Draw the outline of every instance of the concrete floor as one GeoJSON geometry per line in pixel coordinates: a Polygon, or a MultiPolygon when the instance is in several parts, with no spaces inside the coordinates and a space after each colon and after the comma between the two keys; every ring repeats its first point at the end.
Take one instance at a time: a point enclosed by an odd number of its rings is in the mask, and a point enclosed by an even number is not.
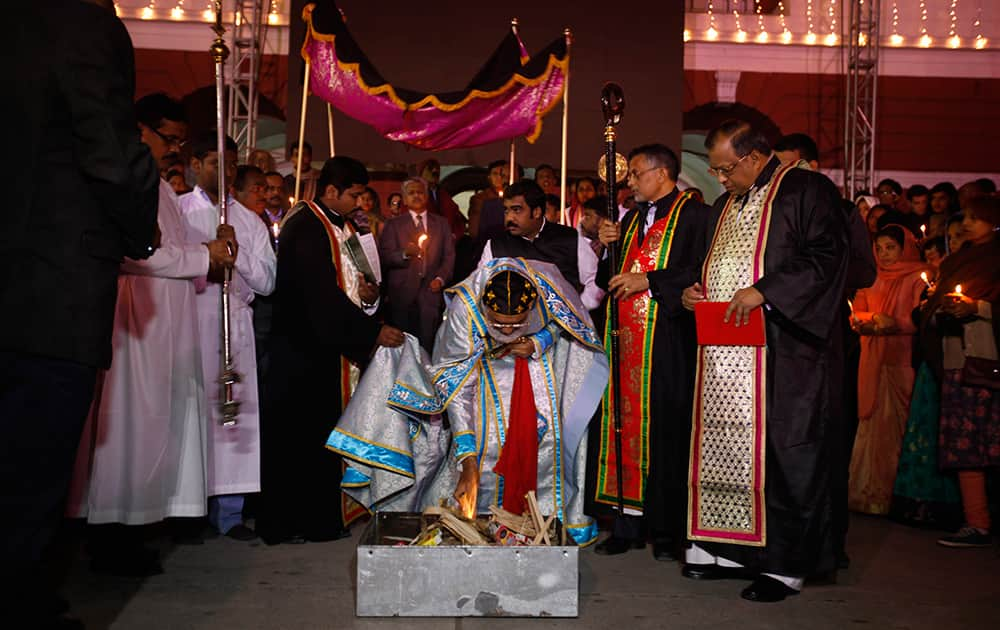
{"type": "Polygon", "coordinates": [[[202,546],[164,547],[165,574],[144,580],[113,578],[90,573],[83,553],[75,555],[64,594],[72,601],[73,613],[91,629],[266,629],[377,628],[452,629],[590,628],[605,630],[635,630],[649,628],[685,628],[751,630],[770,628],[845,629],[1000,629],[1000,554],[997,549],[951,550],[934,544],[938,533],[907,528],[881,519],[857,517],[852,521],[851,544],[852,568],[840,573],[837,584],[809,585],[802,594],[779,604],[752,604],[737,597],[745,582],[699,583],[680,577],[678,564],[655,562],[647,549],[613,557],[598,556],[588,549],[580,555],[581,587],[579,619],[415,618],[360,619],[354,616],[353,559],[357,537],[333,543],[270,547],[216,537],[202,546]]]}

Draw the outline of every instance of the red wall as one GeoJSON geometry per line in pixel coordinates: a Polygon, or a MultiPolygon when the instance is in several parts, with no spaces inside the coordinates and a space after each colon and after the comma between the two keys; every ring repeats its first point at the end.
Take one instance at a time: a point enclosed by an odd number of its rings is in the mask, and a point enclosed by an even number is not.
{"type": "MultiPolygon", "coordinates": [[[[998,169],[996,147],[1000,145],[1000,128],[993,122],[1000,107],[1000,79],[883,77],[879,80],[876,132],[876,169],[891,170],[982,172],[998,169]]],[[[842,164],[844,95],[845,77],[835,75],[776,74],[743,72],[735,96],[740,103],[757,109],[772,119],[783,133],[806,132],[818,141],[823,167],[834,168],[842,164]]],[[[715,101],[714,71],[685,71],[684,110],[715,101]]]]}

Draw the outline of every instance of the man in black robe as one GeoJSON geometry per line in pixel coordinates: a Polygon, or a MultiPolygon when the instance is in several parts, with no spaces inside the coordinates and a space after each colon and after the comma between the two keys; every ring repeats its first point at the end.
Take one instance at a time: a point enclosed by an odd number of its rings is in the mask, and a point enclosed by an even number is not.
{"type": "Polygon", "coordinates": [[[494,236],[487,241],[480,261],[480,266],[494,258],[509,257],[548,262],[556,265],[566,280],[579,292],[582,303],[589,310],[596,308],[600,303],[604,293],[594,284],[598,260],[586,240],[573,228],[548,221],[545,217],[545,195],[540,186],[532,180],[523,179],[506,187],[503,194],[504,214],[504,232],[494,236]]]}
{"type": "Polygon", "coordinates": [[[828,400],[839,379],[842,346],[832,333],[844,298],[849,252],[847,222],[836,186],[822,174],[790,165],[782,168],[763,135],[743,121],[728,121],[710,133],[706,140],[711,168],[727,191],[715,204],[721,214],[705,264],[706,287],[697,283],[686,289],[681,301],[691,310],[698,301],[729,302],[723,321],[747,325],[753,309],[764,308],[766,343],[764,347],[707,345],[700,348],[695,405],[695,437],[692,441],[690,547],[683,575],[696,579],[744,578],[755,580],[741,594],[750,601],[777,601],[800,591],[805,576],[834,568],[831,487],[842,434],[841,417],[828,400]],[[754,357],[751,370],[741,372],[743,351],[754,357]],[[730,360],[720,365],[716,356],[730,360]]]}
{"type": "MultiPolygon", "coordinates": [[[[688,458],[695,352],[694,317],[680,305],[681,291],[697,279],[716,217],[712,209],[677,188],[679,162],[675,152],[660,143],[636,147],[629,155],[628,183],[639,204],[617,224],[605,220],[600,229],[600,240],[605,246],[617,240],[621,246],[621,269],[611,270],[607,257],[600,262],[597,282],[620,300],[620,320],[622,332],[621,389],[623,403],[623,452],[626,514],[617,514],[612,535],[597,545],[595,552],[610,555],[644,547],[647,535],[653,542],[653,556],[659,560],[678,559],[684,541],[688,458]],[[652,337],[652,345],[641,343],[642,351],[630,356],[625,338],[631,328],[652,337]],[[651,299],[651,303],[630,309],[624,301],[633,296],[651,299]],[[629,252],[634,251],[658,262],[633,264],[629,252]],[[636,382],[626,376],[639,364],[647,367],[636,382]],[[656,306],[654,325],[648,326],[648,313],[656,306]],[[648,438],[647,448],[640,446],[648,438]]],[[[602,420],[596,501],[611,505],[617,504],[616,470],[611,458],[614,454],[612,410],[606,397],[602,420]]]]}
{"type": "Polygon", "coordinates": [[[348,218],[369,179],[363,164],[353,159],[339,156],[327,160],[318,178],[316,200],[302,203],[281,229],[271,337],[271,365],[264,391],[264,412],[261,418],[262,491],[256,531],[266,543],[336,540],[349,535],[343,522],[340,486],[342,458],[323,447],[342,413],[345,376],[342,358],[363,366],[377,345],[396,347],[404,341],[400,330],[380,324],[370,313],[378,298],[377,286],[359,281],[360,306],[345,292],[342,261],[334,255],[332,241],[337,230],[353,230],[348,218]]]}

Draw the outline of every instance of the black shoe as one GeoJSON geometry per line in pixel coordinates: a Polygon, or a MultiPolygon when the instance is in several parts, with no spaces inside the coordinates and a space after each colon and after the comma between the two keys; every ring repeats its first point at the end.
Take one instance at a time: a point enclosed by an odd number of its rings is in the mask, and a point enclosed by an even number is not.
{"type": "Polygon", "coordinates": [[[143,578],[161,574],[164,572],[160,562],[158,552],[152,549],[140,548],[128,548],[99,553],[91,559],[90,568],[93,572],[107,574],[122,577],[143,578]]]}
{"type": "Polygon", "coordinates": [[[783,601],[786,597],[799,594],[799,591],[791,588],[779,581],[768,576],[759,575],[752,584],[741,591],[741,598],[751,601],[768,603],[783,601]]]}
{"type": "Polygon", "coordinates": [[[639,539],[634,539],[622,538],[612,535],[596,545],[594,549],[595,553],[602,555],[618,555],[626,552],[632,549],[641,549],[645,547],[645,542],[639,539]]]}
{"type": "Polygon", "coordinates": [[[652,546],[652,553],[655,560],[662,561],[677,561],[681,559],[677,546],[671,539],[654,539],[652,546]]]}
{"type": "Polygon", "coordinates": [[[681,573],[683,577],[696,580],[713,580],[736,579],[752,579],[744,567],[726,567],[713,564],[698,564],[688,563],[683,566],[681,573]]]}
{"type": "Polygon", "coordinates": [[[245,542],[253,540],[258,537],[256,532],[252,529],[241,523],[239,523],[228,530],[224,535],[235,540],[245,542]]]}

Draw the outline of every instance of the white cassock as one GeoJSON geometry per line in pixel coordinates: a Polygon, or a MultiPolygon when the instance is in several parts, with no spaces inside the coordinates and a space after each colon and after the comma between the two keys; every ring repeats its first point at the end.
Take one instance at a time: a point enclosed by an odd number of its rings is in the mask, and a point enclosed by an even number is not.
{"type": "Polygon", "coordinates": [[[206,512],[206,467],[205,400],[196,316],[194,277],[204,277],[209,265],[208,249],[202,245],[187,245],[177,196],[166,182],[160,181],[158,223],[162,236],[161,245],[151,257],[143,261],[124,260],[119,279],[113,338],[113,361],[109,371],[103,372],[81,441],[66,515],[87,518],[90,523],[146,524],[170,517],[203,516],[206,512]]]}
{"type": "MultiPolygon", "coordinates": [[[[236,426],[222,427],[220,410],[221,390],[218,381],[221,374],[221,284],[201,282],[196,297],[204,379],[208,401],[208,495],[244,494],[260,491],[259,403],[252,310],[250,306],[255,294],[268,295],[275,289],[276,259],[265,223],[254,213],[230,197],[228,222],[234,228],[239,248],[230,289],[231,345],[235,370],[241,375],[241,382],[234,386],[234,397],[240,404],[236,426]]],[[[200,243],[215,239],[218,223],[218,210],[201,187],[180,198],[188,243],[200,243]]]]}

